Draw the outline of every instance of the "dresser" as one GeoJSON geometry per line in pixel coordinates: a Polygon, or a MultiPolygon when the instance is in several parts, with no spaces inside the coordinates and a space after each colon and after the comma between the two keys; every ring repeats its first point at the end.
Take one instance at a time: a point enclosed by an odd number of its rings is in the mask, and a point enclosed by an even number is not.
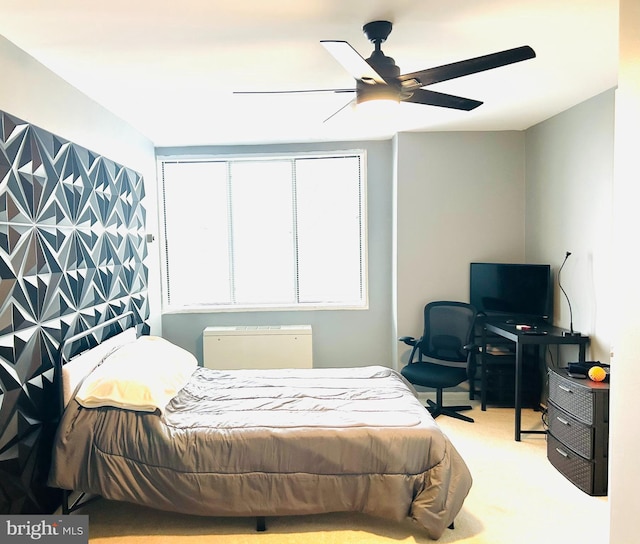
{"type": "Polygon", "coordinates": [[[609,397],[609,384],[585,379],[578,379],[568,376],[564,370],[549,370],[549,377],[547,456],[552,465],[570,481],[589,495],[600,496],[607,494],[608,471],[609,397]]]}

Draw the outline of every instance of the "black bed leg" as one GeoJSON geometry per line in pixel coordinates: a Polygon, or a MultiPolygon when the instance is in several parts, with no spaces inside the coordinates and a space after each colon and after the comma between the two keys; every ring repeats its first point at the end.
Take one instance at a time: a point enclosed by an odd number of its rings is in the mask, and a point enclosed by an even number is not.
{"type": "Polygon", "coordinates": [[[70,512],[69,503],[69,498],[70,492],[67,490],[62,490],[62,501],[61,506],[62,514],[67,516],[70,512]]]}
{"type": "Polygon", "coordinates": [[[266,530],[266,518],[263,516],[258,516],[256,519],[256,531],[261,532],[267,531],[266,530]]]}

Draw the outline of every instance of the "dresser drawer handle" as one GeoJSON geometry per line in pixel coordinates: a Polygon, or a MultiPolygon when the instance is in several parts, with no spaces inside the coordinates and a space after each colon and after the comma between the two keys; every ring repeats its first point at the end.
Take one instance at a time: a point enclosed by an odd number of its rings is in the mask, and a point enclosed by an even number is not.
{"type": "Polygon", "coordinates": [[[559,388],[564,391],[568,393],[573,393],[573,391],[571,389],[567,387],[562,385],[558,385],[559,388]]]}
{"type": "Polygon", "coordinates": [[[556,420],[565,425],[568,426],[570,425],[570,422],[567,420],[559,416],[556,416],[556,420]]]}
{"type": "Polygon", "coordinates": [[[567,453],[559,448],[556,448],[556,451],[562,456],[566,458],[570,457],[569,456],[568,453],[567,453]]]}

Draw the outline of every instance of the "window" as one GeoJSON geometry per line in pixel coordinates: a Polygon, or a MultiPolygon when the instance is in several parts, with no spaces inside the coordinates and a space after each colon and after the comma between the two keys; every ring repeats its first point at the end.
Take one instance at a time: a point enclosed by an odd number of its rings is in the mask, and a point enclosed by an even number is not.
{"type": "Polygon", "coordinates": [[[198,307],[219,308],[364,307],[366,303],[365,263],[364,152],[336,155],[216,159],[206,160],[165,160],[160,162],[164,211],[165,268],[165,304],[169,310],[198,307]]]}

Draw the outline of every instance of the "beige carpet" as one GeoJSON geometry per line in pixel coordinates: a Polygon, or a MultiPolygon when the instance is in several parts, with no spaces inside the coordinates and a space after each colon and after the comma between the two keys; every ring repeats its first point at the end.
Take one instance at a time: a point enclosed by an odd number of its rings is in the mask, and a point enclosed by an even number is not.
{"type": "MultiPolygon", "coordinates": [[[[474,479],[474,484],[452,531],[448,529],[438,543],[496,544],[606,544],[608,540],[608,502],[606,498],[588,496],[571,484],[552,467],[546,458],[546,444],[544,435],[523,435],[523,441],[517,444],[513,439],[513,409],[489,408],[485,413],[476,407],[470,414],[476,419],[472,424],[441,416],[437,421],[466,460],[474,479]]],[[[161,512],[146,508],[101,499],[87,506],[80,512],[89,514],[90,542],[94,544],[201,544],[292,544],[296,543],[341,544],[425,543],[433,542],[410,521],[398,523],[357,514],[335,514],[267,519],[267,532],[255,532],[255,520],[238,518],[206,518],[161,512]]],[[[523,410],[523,428],[542,428],[539,413],[523,410]]]]}

